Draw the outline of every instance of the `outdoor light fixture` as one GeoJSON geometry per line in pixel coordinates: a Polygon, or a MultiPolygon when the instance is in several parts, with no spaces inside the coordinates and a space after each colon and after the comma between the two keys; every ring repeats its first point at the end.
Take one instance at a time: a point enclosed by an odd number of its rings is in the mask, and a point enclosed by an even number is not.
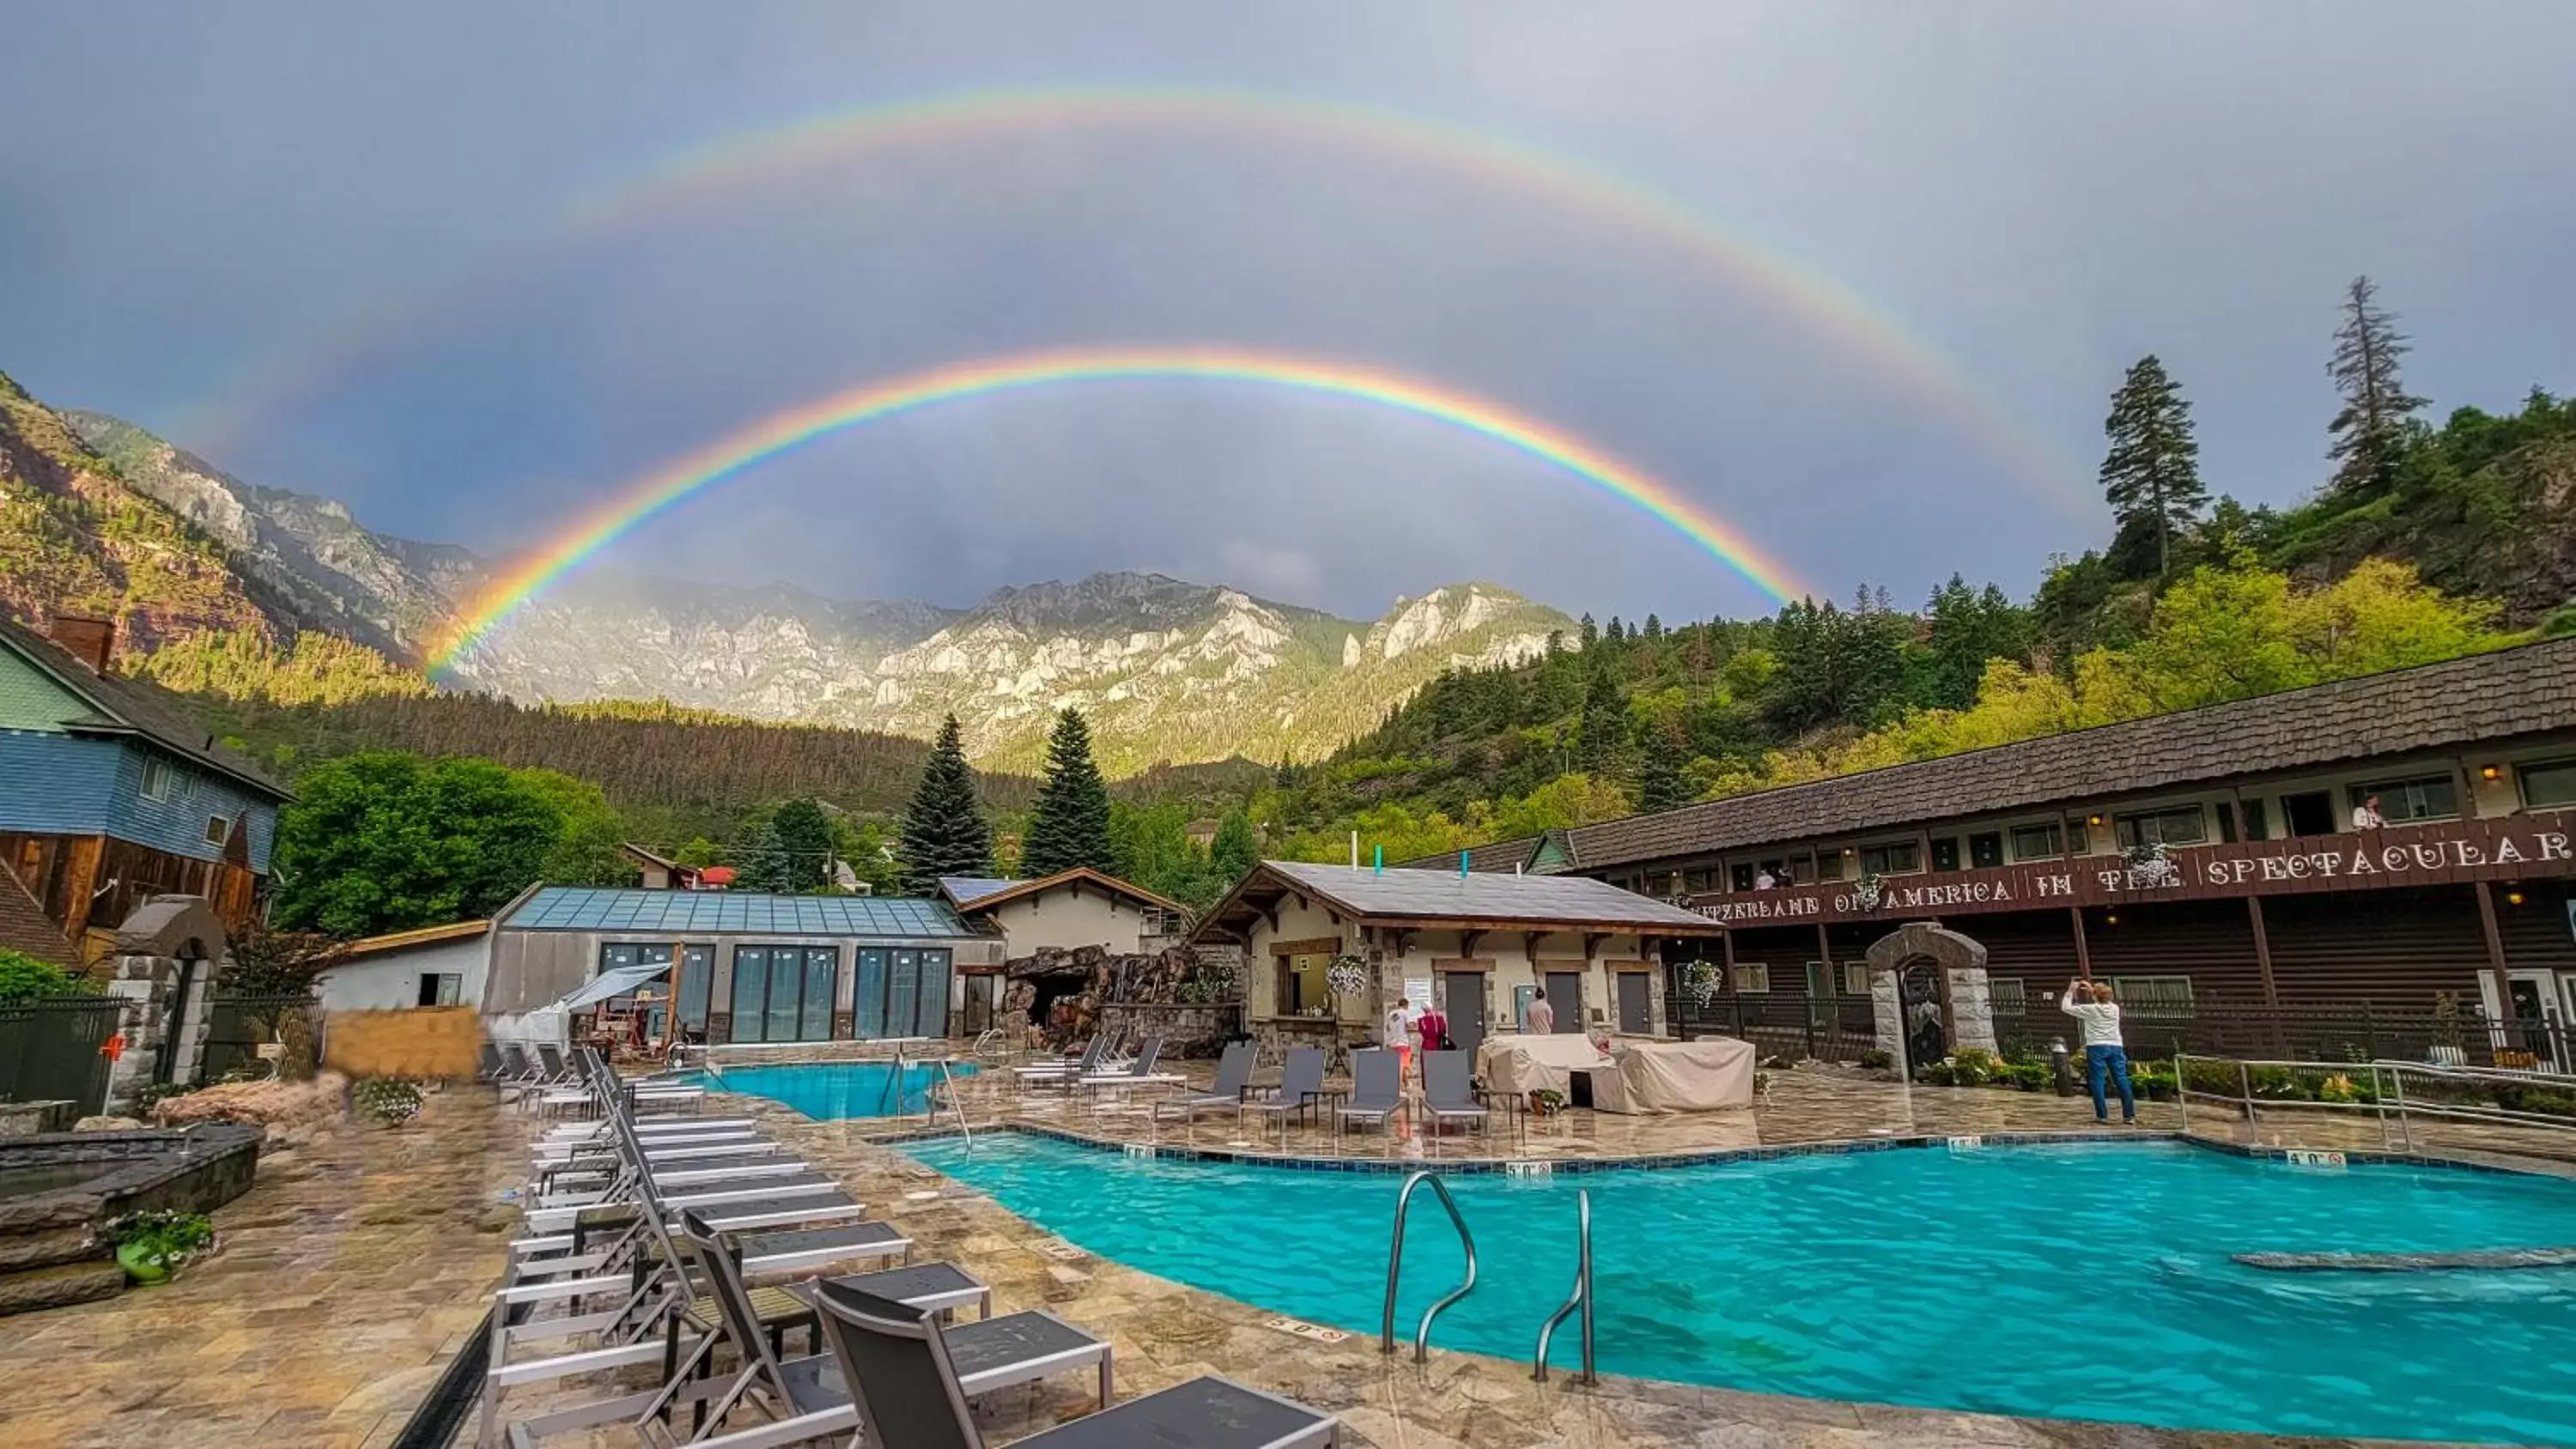
{"type": "Polygon", "coordinates": [[[2116,925],[2119,919],[2115,911],[2105,915],[2106,924],[2116,925]]]}
{"type": "Polygon", "coordinates": [[[2088,826],[2099,827],[2104,823],[2103,817],[2099,814],[2094,814],[2087,817],[2088,826]]]}
{"type": "Polygon", "coordinates": [[[2501,775],[2501,770],[2499,766],[2491,764],[2482,767],[2480,773],[2483,780],[2493,782],[2499,779],[2501,775]]]}
{"type": "Polygon", "coordinates": [[[2507,903],[2514,906],[2521,906],[2524,902],[2524,894],[2519,891],[2509,891],[2506,896],[2507,903]]]}

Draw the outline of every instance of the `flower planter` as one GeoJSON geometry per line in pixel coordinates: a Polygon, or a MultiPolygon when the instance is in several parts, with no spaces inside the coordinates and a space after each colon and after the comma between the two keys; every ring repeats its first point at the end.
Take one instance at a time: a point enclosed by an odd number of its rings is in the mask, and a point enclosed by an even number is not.
{"type": "Polygon", "coordinates": [[[116,1250],[116,1260],[135,1284],[146,1286],[164,1284],[172,1275],[172,1269],[166,1264],[154,1261],[146,1256],[146,1245],[139,1243],[127,1243],[116,1250]]]}

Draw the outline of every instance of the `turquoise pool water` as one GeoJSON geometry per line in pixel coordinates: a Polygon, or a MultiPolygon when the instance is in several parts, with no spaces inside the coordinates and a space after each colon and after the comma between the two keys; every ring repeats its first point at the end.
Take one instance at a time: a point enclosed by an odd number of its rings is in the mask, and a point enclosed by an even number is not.
{"type": "MultiPolygon", "coordinates": [[[[2302,1169],[2165,1142],[1881,1151],[1521,1180],[1482,1175],[1449,1179],[1476,1238],[1483,1281],[1435,1325],[1434,1343],[1528,1361],[1538,1325],[1571,1288],[1576,1188],[1593,1193],[1599,1366],[1609,1372],[1791,1394],[2201,1429],[2576,1444],[2576,1270],[2294,1275],[2241,1267],[2229,1255],[2257,1251],[2438,1251],[2576,1245],[2576,1182],[2407,1166],[2302,1169]]],[[[1091,1252],[1274,1311],[1372,1336],[1377,1332],[1397,1176],[1129,1158],[1022,1133],[912,1146],[911,1154],[1091,1252]]],[[[1426,1191],[1411,1216],[1399,1334],[1459,1279],[1462,1256],[1444,1214],[1426,1191]]],[[[1554,1357],[1568,1364],[1576,1350],[1570,1322],[1554,1357]]]]}
{"type": "MultiPolygon", "coordinates": [[[[769,1098],[818,1120],[924,1114],[940,1073],[936,1066],[907,1062],[898,1091],[889,1090],[895,1068],[890,1061],[751,1065],[696,1072],[694,1079],[712,1088],[769,1098]]],[[[948,1070],[961,1079],[975,1071],[973,1064],[953,1063],[948,1070]]]]}

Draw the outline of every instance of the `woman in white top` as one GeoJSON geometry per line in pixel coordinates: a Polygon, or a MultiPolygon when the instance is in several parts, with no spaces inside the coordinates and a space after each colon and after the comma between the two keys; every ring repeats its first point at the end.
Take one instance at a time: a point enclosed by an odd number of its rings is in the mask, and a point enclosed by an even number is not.
{"type": "Polygon", "coordinates": [[[2105,1073],[2116,1086],[2126,1124],[2136,1125],[2136,1108],[2120,1024],[2120,1008],[2115,1004],[2110,986],[2071,978],[2062,1001],[2062,1010],[2080,1024],[2089,1085],[2098,1121],[2108,1123],[2105,1073]]]}

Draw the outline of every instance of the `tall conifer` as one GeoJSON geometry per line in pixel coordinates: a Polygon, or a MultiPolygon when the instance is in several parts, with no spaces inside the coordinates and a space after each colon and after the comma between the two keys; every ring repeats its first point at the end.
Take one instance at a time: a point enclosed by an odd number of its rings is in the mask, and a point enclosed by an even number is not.
{"type": "Polygon", "coordinates": [[[935,893],[941,876],[989,876],[994,871],[992,831],[977,802],[975,777],[962,749],[962,734],[956,717],[952,712],[944,719],[934,747],[903,818],[898,854],[905,889],[921,896],[935,893]]]}
{"type": "Polygon", "coordinates": [[[2342,308],[2344,321],[2334,336],[2336,345],[2328,369],[2343,403],[2330,425],[2330,456],[2338,465],[2331,486],[2349,495],[2382,492],[2393,480],[2402,455],[2412,414],[2426,405],[2426,399],[2406,394],[2399,373],[2399,360],[2410,350],[2407,336],[2395,330],[2396,316],[2376,304],[2376,285],[2365,275],[2349,284],[2342,308]]]}
{"type": "Polygon", "coordinates": [[[1113,873],[1118,865],[1110,833],[1110,806],[1105,784],[1092,755],[1088,725],[1078,710],[1068,707],[1060,712],[1049,742],[1045,778],[1022,842],[1021,873],[1036,879],[1080,866],[1113,873]]]}
{"type": "Polygon", "coordinates": [[[2206,503],[2206,490],[2197,472],[2197,447],[2188,403],[2157,357],[2151,354],[2132,365],[2114,396],[2104,426],[2109,445],[2098,473],[2107,499],[2124,532],[2134,524],[2153,528],[2157,576],[2169,573],[2171,535],[2194,524],[2206,503]]]}

